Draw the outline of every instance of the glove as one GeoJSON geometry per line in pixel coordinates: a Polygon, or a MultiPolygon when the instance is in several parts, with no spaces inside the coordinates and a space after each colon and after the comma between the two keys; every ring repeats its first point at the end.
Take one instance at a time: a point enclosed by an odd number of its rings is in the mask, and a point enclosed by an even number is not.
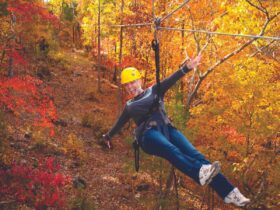
{"type": "Polygon", "coordinates": [[[100,145],[105,148],[108,149],[112,149],[111,139],[110,138],[108,134],[104,134],[103,133],[102,138],[100,142],[100,145]]]}

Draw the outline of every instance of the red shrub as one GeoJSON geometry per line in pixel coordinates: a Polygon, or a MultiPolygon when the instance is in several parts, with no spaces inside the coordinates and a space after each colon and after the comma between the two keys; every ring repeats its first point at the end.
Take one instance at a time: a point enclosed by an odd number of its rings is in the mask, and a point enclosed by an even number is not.
{"type": "Polygon", "coordinates": [[[50,129],[51,135],[54,135],[54,127],[52,121],[57,119],[57,115],[55,106],[51,98],[51,91],[49,88],[43,87],[43,82],[40,80],[30,76],[26,76],[21,78],[19,77],[7,78],[0,80],[0,105],[2,104],[14,112],[16,115],[21,116],[26,120],[30,117],[34,125],[50,129]]]}
{"type": "Polygon", "coordinates": [[[29,22],[33,21],[33,18],[37,16],[38,17],[43,21],[51,22],[53,26],[58,27],[60,23],[58,17],[57,17],[51,13],[38,2],[27,1],[23,0],[10,0],[8,4],[8,8],[7,8],[9,12],[15,14],[17,18],[18,18],[23,22],[29,22]]]}
{"type": "Polygon", "coordinates": [[[0,196],[3,197],[7,196],[12,197],[20,204],[26,204],[37,209],[43,209],[47,207],[54,207],[58,209],[65,209],[65,197],[63,189],[66,185],[70,183],[71,179],[69,177],[57,172],[59,168],[59,165],[56,165],[54,158],[48,158],[43,162],[39,163],[39,167],[35,168],[28,166],[18,165],[14,164],[10,169],[6,170],[0,170],[0,196]]]}

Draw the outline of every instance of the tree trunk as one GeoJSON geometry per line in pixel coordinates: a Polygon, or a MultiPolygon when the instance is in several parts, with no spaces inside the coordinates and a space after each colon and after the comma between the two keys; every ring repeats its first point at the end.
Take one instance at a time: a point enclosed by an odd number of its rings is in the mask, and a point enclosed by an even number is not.
{"type": "Polygon", "coordinates": [[[11,57],[9,57],[8,68],[8,77],[11,77],[9,78],[13,77],[14,73],[13,72],[13,58],[11,57]]]}
{"type": "Polygon", "coordinates": [[[5,56],[6,52],[4,49],[1,56],[0,64],[2,64],[3,61],[5,56]]]}
{"type": "MultiPolygon", "coordinates": [[[[120,71],[122,64],[122,53],[123,37],[123,27],[121,27],[120,30],[120,43],[119,60],[119,71],[120,71]]],[[[119,86],[118,91],[118,112],[120,115],[121,110],[122,94],[120,81],[117,78],[118,88],[119,86]]],[[[123,23],[123,16],[124,4],[124,0],[122,0],[121,5],[121,26],[123,23]]],[[[119,74],[118,72],[117,75],[119,74]]]]}
{"type": "MultiPolygon", "coordinates": [[[[117,82],[117,66],[115,63],[114,67],[114,71],[112,80],[115,82],[117,82]]],[[[114,47],[114,56],[116,59],[117,53],[117,44],[115,40],[114,47]]]]}
{"type": "Polygon", "coordinates": [[[100,71],[101,60],[100,49],[101,51],[100,46],[100,40],[101,42],[100,37],[100,0],[98,2],[98,92],[101,92],[101,81],[100,77],[101,71],[100,73],[101,69],[100,71]]]}
{"type": "MultiPolygon", "coordinates": [[[[182,40],[181,41],[183,47],[182,48],[181,53],[181,57],[185,56],[184,55],[184,43],[185,45],[184,41],[185,33],[182,29],[181,37],[182,40]]],[[[182,80],[180,80],[180,89],[179,89],[181,92],[182,94],[184,91],[184,81],[182,80]]],[[[185,25],[185,20],[183,20],[182,23],[182,28],[183,30],[185,25]]],[[[184,97],[181,97],[181,101],[182,105],[184,103],[183,101],[184,97]]]]}

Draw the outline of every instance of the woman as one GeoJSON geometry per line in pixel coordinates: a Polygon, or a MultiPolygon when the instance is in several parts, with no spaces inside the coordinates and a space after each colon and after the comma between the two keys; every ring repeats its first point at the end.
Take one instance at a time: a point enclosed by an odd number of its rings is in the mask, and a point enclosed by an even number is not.
{"type": "Polygon", "coordinates": [[[142,85],[141,76],[138,70],[134,67],[130,67],[123,70],[121,74],[121,83],[129,95],[133,97],[132,99],[127,101],[126,105],[121,115],[112,128],[108,133],[103,135],[103,140],[107,147],[111,149],[111,139],[124,125],[131,117],[137,125],[136,134],[139,144],[144,152],[161,157],[169,161],[175,167],[201,185],[205,185],[209,184],[226,203],[232,203],[238,206],[244,206],[251,201],[242,195],[239,190],[234,187],[220,172],[220,163],[216,161],[211,164],[189,141],[182,133],[172,126],[164,110],[163,98],[167,90],[192,69],[197,67],[200,63],[201,57],[199,54],[197,57],[183,64],[181,68],[160,83],[160,92],[158,92],[158,86],[154,85],[146,90],[142,90],[142,85]],[[156,96],[160,93],[159,97],[156,96]]]}

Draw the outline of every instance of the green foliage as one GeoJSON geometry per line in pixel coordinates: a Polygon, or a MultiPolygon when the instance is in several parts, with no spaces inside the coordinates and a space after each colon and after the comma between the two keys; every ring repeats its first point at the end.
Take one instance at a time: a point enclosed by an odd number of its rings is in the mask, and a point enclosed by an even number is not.
{"type": "Polygon", "coordinates": [[[82,192],[78,192],[78,194],[79,195],[75,196],[75,199],[71,201],[70,208],[72,210],[98,210],[98,208],[95,203],[91,200],[90,199],[87,195],[82,192]]]}
{"type": "Polygon", "coordinates": [[[65,55],[62,51],[58,50],[52,50],[48,53],[50,54],[48,55],[50,59],[51,59],[55,62],[58,63],[62,63],[64,61],[65,55]]]}
{"type": "Polygon", "coordinates": [[[72,3],[70,4],[64,3],[62,7],[63,15],[63,19],[71,22],[73,21],[75,16],[77,4],[72,3]]]}
{"type": "Polygon", "coordinates": [[[106,121],[106,116],[105,118],[104,113],[100,112],[92,112],[94,113],[87,114],[82,117],[82,126],[90,128],[93,130],[94,134],[95,137],[100,138],[102,134],[106,133],[109,130],[110,126],[108,121],[106,121]]]}
{"type": "Polygon", "coordinates": [[[84,149],[84,145],[83,141],[74,134],[72,133],[68,135],[67,139],[63,142],[63,146],[62,150],[67,154],[75,158],[77,158],[82,159],[82,160],[86,158],[86,155],[84,149]]]}
{"type": "Polygon", "coordinates": [[[9,14],[7,8],[7,3],[8,5],[7,1],[5,2],[0,2],[0,17],[3,16],[7,16],[9,14]]]}
{"type": "Polygon", "coordinates": [[[156,193],[158,194],[148,195],[150,196],[144,196],[139,199],[142,204],[143,205],[147,208],[145,209],[154,209],[156,205],[161,207],[159,209],[165,210],[172,209],[174,208],[170,208],[169,204],[171,203],[170,196],[167,197],[169,198],[164,199],[160,197],[160,193],[156,193]]]}
{"type": "Polygon", "coordinates": [[[65,73],[67,76],[71,74],[70,68],[71,64],[69,56],[67,58],[67,55],[62,51],[58,49],[53,49],[52,51],[51,49],[48,55],[48,59],[47,60],[54,65],[59,68],[65,70],[65,73]]]}
{"type": "MultiPolygon", "coordinates": [[[[125,136],[127,137],[123,138],[123,142],[128,146],[129,152],[128,154],[131,154],[127,157],[128,156],[123,156],[125,160],[124,159],[125,164],[125,168],[128,173],[134,173],[135,171],[135,164],[134,149],[132,144],[134,140],[134,136],[125,136]]],[[[141,147],[140,149],[140,170],[145,170],[146,168],[146,167],[142,165],[147,158],[148,155],[141,150],[141,147]]]]}
{"type": "Polygon", "coordinates": [[[91,128],[92,126],[92,122],[93,124],[92,119],[92,117],[91,119],[89,115],[84,115],[83,119],[82,117],[82,122],[81,123],[83,127],[91,128]]]}
{"type": "Polygon", "coordinates": [[[134,136],[127,136],[123,139],[124,141],[123,142],[129,146],[133,144],[132,143],[134,140],[134,136]]]}
{"type": "Polygon", "coordinates": [[[181,84],[177,84],[174,88],[172,88],[172,97],[166,104],[166,109],[168,113],[169,116],[171,116],[172,122],[172,124],[180,130],[184,131],[186,126],[186,124],[189,119],[190,115],[188,109],[187,111],[184,103],[183,105],[183,98],[185,94],[179,89],[180,85],[181,84]]]}
{"type": "Polygon", "coordinates": [[[63,152],[59,146],[55,141],[55,139],[51,138],[48,134],[49,131],[45,129],[41,128],[34,128],[31,124],[24,129],[26,134],[27,133],[29,134],[33,137],[31,137],[30,145],[29,149],[30,149],[39,153],[50,154],[55,154],[53,155],[62,154],[63,152]]]}
{"type": "Polygon", "coordinates": [[[180,130],[184,130],[186,126],[186,124],[189,118],[189,114],[186,110],[185,106],[184,105],[181,101],[172,100],[172,102],[167,105],[167,109],[172,119],[172,122],[176,128],[177,127],[180,130]]]}
{"type": "MultiPolygon", "coordinates": [[[[87,2],[84,3],[83,7],[80,8],[80,12],[83,16],[82,20],[82,24],[83,34],[84,45],[87,45],[92,46],[92,45],[97,39],[97,31],[98,9],[98,1],[96,0],[95,1],[91,1],[87,2]]],[[[109,25],[115,23],[116,15],[110,15],[112,14],[116,14],[114,13],[115,9],[115,3],[112,1],[103,1],[101,0],[101,20],[100,20],[102,25],[101,32],[101,36],[104,37],[108,37],[109,35],[113,35],[112,30],[112,29],[102,26],[105,25],[109,25]]]]}

